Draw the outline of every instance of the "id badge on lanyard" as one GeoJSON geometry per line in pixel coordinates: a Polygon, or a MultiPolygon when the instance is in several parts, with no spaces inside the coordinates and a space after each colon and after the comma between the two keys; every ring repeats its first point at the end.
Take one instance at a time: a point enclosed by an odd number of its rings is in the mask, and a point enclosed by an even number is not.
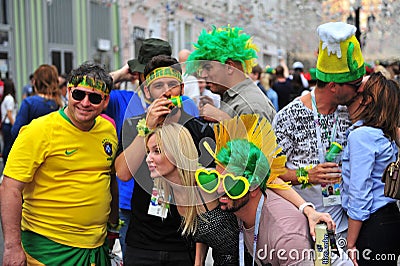
{"type": "MultiPolygon", "coordinates": [[[[339,186],[341,182],[337,183],[321,184],[321,191],[323,202],[324,207],[337,205],[341,205],[341,199],[339,186]]],[[[316,104],[315,95],[314,91],[311,92],[312,102],[312,106],[315,124],[316,126],[316,131],[318,154],[318,158],[320,163],[325,162],[325,155],[328,149],[324,149],[322,141],[322,133],[320,120],[318,116],[318,112],[316,104]]],[[[334,124],[331,137],[331,143],[335,141],[338,116],[337,109],[335,112],[334,124]]]]}
{"type": "Polygon", "coordinates": [[[169,205],[169,204],[164,201],[164,192],[154,187],[152,191],[151,199],[149,204],[148,213],[150,215],[156,216],[162,218],[166,218],[168,213],[169,205]]]}

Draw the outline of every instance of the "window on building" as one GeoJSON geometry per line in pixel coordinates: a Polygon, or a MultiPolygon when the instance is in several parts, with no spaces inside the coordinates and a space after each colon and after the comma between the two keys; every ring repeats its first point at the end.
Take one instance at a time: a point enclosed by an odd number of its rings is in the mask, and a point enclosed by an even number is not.
{"type": "Polygon", "coordinates": [[[61,52],[59,51],[52,51],[51,54],[52,65],[56,66],[58,70],[58,71],[60,75],[61,65],[61,52]]]}
{"type": "Polygon", "coordinates": [[[184,42],[185,42],[184,46],[186,46],[183,48],[190,49],[188,50],[192,49],[192,25],[187,23],[185,23],[184,32],[184,42]]]}
{"type": "Polygon", "coordinates": [[[73,45],[74,41],[72,13],[73,9],[72,0],[64,0],[62,1],[52,1],[51,5],[47,5],[48,27],[48,33],[49,43],[69,45],[73,45]]]}
{"type": "Polygon", "coordinates": [[[93,47],[97,47],[97,43],[98,39],[111,40],[112,33],[111,32],[111,9],[109,6],[100,4],[96,1],[90,1],[90,14],[91,26],[90,24],[91,43],[93,47]]]}
{"type": "Polygon", "coordinates": [[[74,25],[72,13],[73,13],[73,0],[65,0],[61,1],[53,1],[47,5],[48,27],[48,31],[49,47],[51,55],[51,63],[57,67],[59,74],[68,74],[72,70],[73,62],[73,51],[75,47],[74,44],[74,38],[73,25],[74,25]],[[71,15],[64,15],[69,14],[71,15]]]}
{"type": "Polygon", "coordinates": [[[145,38],[145,29],[140,27],[135,26],[133,29],[133,34],[134,50],[135,48],[134,54],[135,58],[138,56],[140,47],[142,46],[143,41],[145,38]]]}
{"type": "Polygon", "coordinates": [[[0,0],[0,24],[8,24],[7,15],[7,0],[0,0]]]}
{"type": "Polygon", "coordinates": [[[8,31],[1,31],[0,29],[0,48],[4,48],[8,47],[9,43],[9,38],[8,31]]]}
{"type": "Polygon", "coordinates": [[[9,65],[8,54],[5,52],[0,52],[0,78],[2,79],[9,78],[9,65]]]}
{"type": "Polygon", "coordinates": [[[57,50],[53,50],[52,52],[51,50],[51,62],[58,70],[59,74],[68,74],[73,68],[73,53],[70,51],[57,50]]]}

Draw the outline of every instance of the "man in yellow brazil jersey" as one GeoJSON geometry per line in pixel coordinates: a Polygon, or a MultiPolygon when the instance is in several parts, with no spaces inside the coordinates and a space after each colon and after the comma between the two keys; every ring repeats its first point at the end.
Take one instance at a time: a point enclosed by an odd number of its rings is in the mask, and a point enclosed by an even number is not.
{"type": "Polygon", "coordinates": [[[101,66],[89,63],[85,63],[71,72],[67,88],[68,105],[64,108],[34,120],[28,125],[22,128],[11,150],[4,172],[4,179],[0,188],[1,214],[4,237],[4,246],[3,265],[109,265],[108,246],[106,242],[107,230],[107,223],[115,225],[118,220],[118,190],[113,169],[118,142],[115,128],[111,122],[99,114],[108,106],[109,95],[113,83],[112,79],[101,66]]]}

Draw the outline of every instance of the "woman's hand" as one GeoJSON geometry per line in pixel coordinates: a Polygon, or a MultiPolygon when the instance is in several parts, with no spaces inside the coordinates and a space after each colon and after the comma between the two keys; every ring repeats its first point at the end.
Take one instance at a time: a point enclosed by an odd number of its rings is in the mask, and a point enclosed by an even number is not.
{"type": "Polygon", "coordinates": [[[358,266],[357,260],[357,256],[358,252],[356,246],[352,246],[354,247],[348,247],[347,252],[347,253],[354,265],[354,266],[358,266]]]}
{"type": "Polygon", "coordinates": [[[331,230],[335,230],[336,226],[336,225],[329,213],[324,213],[318,212],[313,208],[310,206],[308,206],[304,208],[304,213],[306,216],[308,220],[310,229],[310,233],[314,241],[315,241],[315,228],[316,224],[323,222],[327,224],[327,229],[331,230]]]}

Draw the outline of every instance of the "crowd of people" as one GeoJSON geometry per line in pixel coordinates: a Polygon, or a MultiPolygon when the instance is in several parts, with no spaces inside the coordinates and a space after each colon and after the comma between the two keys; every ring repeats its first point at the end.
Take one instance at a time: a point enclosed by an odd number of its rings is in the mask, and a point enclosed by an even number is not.
{"type": "Polygon", "coordinates": [[[115,258],[111,251],[117,238],[120,242],[124,265],[204,265],[210,247],[214,265],[313,265],[320,260],[314,253],[317,224],[324,223],[334,235],[330,240],[329,262],[333,265],[396,265],[400,255],[400,211],[395,199],[385,197],[381,177],[386,166],[397,159],[399,135],[400,89],[397,77],[380,70],[375,72],[368,68],[355,35],[356,27],[342,22],[331,22],[318,26],[319,52],[316,67],[305,74],[302,62],[294,62],[290,71],[283,60],[274,68],[257,66],[257,47],[243,29],[230,26],[201,31],[193,51],[181,50],[178,60],[172,57],[172,48],[168,42],[155,38],[144,39],[137,58],[130,60],[121,68],[109,73],[101,65],[85,62],[67,75],[59,75],[55,66],[40,65],[31,77],[33,95],[25,97],[18,109],[14,84],[9,80],[4,81],[4,94],[1,105],[4,175],[0,190],[0,203],[4,242],[3,265],[110,265],[115,258]],[[326,155],[332,144],[343,149],[334,159],[326,155]]]}

